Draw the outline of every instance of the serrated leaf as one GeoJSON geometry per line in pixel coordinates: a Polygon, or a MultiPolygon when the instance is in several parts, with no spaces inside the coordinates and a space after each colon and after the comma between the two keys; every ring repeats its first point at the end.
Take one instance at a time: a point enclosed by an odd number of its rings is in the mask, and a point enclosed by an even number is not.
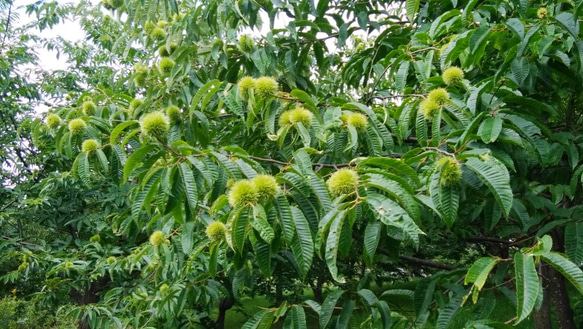
{"type": "Polygon", "coordinates": [[[294,305],[288,313],[284,327],[285,329],[289,328],[290,329],[307,329],[306,319],[304,310],[301,305],[294,305]]]}
{"type": "Polygon", "coordinates": [[[335,329],[348,329],[350,325],[350,320],[354,309],[356,304],[354,300],[348,300],[343,303],[341,312],[336,324],[335,329]]]}
{"type": "Polygon", "coordinates": [[[105,154],[102,149],[97,149],[95,152],[96,155],[100,165],[105,173],[107,173],[109,170],[109,163],[107,158],[105,154]]]}
{"type": "Polygon", "coordinates": [[[261,205],[257,205],[253,207],[253,217],[251,223],[253,227],[259,234],[262,239],[269,244],[271,243],[275,236],[274,230],[273,229],[267,220],[267,216],[264,209],[261,205]]]}
{"type": "Polygon", "coordinates": [[[332,316],[335,307],[339,299],[344,292],[344,291],[339,289],[330,293],[326,298],[322,304],[320,314],[319,320],[320,328],[326,328],[332,316]]]}
{"type": "Polygon", "coordinates": [[[305,107],[312,111],[316,116],[317,112],[317,106],[312,97],[307,93],[303,91],[298,89],[295,89],[290,92],[291,96],[292,96],[298,99],[303,102],[305,107]]]}
{"type": "Polygon", "coordinates": [[[129,120],[131,121],[126,121],[121,123],[114,128],[111,132],[110,137],[110,143],[111,145],[115,144],[118,136],[128,127],[139,124],[138,121],[134,120],[129,120]]]}
{"type": "Polygon", "coordinates": [[[472,296],[472,301],[476,304],[479,291],[482,289],[491,271],[496,265],[500,260],[497,258],[488,257],[484,257],[477,260],[471,267],[468,271],[466,275],[464,284],[474,283],[474,292],[472,296]]]}
{"type": "MultiPolygon", "coordinates": [[[[189,109],[189,115],[192,117],[194,110],[196,109],[203,97],[210,95],[212,96],[218,89],[221,85],[221,80],[214,79],[201,86],[192,99],[189,109]]],[[[201,107],[204,112],[203,106],[201,107]]]]}
{"type": "Polygon", "coordinates": [[[415,170],[410,166],[400,159],[384,158],[376,157],[372,157],[361,161],[358,165],[359,168],[372,167],[378,167],[402,176],[405,176],[416,184],[421,184],[419,176],[415,170]]]}
{"type": "Polygon", "coordinates": [[[254,314],[254,316],[250,319],[243,325],[242,329],[253,329],[270,328],[273,321],[274,313],[267,310],[262,310],[254,314]]]}
{"type": "Polygon", "coordinates": [[[196,212],[198,201],[198,194],[197,187],[192,170],[188,164],[182,161],[179,166],[180,173],[182,177],[182,181],[184,185],[185,196],[188,205],[192,213],[196,212]]]}
{"type": "Polygon", "coordinates": [[[181,235],[181,241],[183,252],[187,255],[191,253],[194,244],[193,235],[195,223],[194,221],[189,221],[183,225],[181,235]]]}
{"type": "Polygon", "coordinates": [[[124,166],[122,183],[125,183],[133,171],[144,159],[146,155],[150,152],[155,149],[154,145],[149,144],[145,145],[133,153],[127,160],[124,166]]]}
{"type": "Polygon", "coordinates": [[[571,13],[567,12],[560,12],[562,13],[558,14],[555,18],[558,23],[562,26],[570,33],[573,38],[578,39],[579,37],[579,23],[575,16],[571,13]]]}
{"type": "MultiPolygon", "coordinates": [[[[325,251],[325,257],[326,263],[331,275],[334,280],[340,282],[344,280],[338,274],[337,262],[341,237],[342,228],[344,223],[344,216],[337,215],[333,220],[331,224],[326,242],[325,251]]],[[[345,211],[340,213],[345,214],[345,211]]]]}
{"type": "Polygon", "coordinates": [[[581,264],[583,261],[583,223],[576,222],[568,224],[565,228],[565,249],[566,253],[571,261],[576,264],[581,264]]]}
{"type": "Polygon", "coordinates": [[[296,233],[293,241],[292,242],[292,251],[300,269],[302,278],[306,276],[311,267],[314,250],[314,244],[311,231],[308,222],[301,211],[295,207],[292,207],[292,216],[295,226],[296,233]]]}
{"type": "Polygon", "coordinates": [[[541,256],[543,260],[554,268],[569,280],[573,287],[577,289],[580,294],[583,294],[583,271],[575,264],[567,259],[564,255],[554,252],[549,253],[541,256]]]}
{"type": "Polygon", "coordinates": [[[388,304],[383,300],[378,300],[374,305],[377,309],[379,312],[381,316],[381,323],[383,324],[382,328],[391,328],[392,324],[392,318],[390,310],[388,304]]]}
{"type": "Polygon", "coordinates": [[[429,144],[427,143],[428,137],[428,130],[427,121],[424,114],[423,115],[422,111],[418,110],[416,114],[415,123],[415,131],[418,142],[420,146],[426,146],[429,144]]]}
{"type": "Polygon", "coordinates": [[[514,259],[516,282],[517,310],[517,317],[516,324],[521,322],[531,313],[534,308],[539,290],[539,282],[538,277],[534,263],[533,255],[526,255],[519,252],[515,252],[514,259]]]}
{"type": "Polygon", "coordinates": [[[440,182],[441,171],[437,171],[431,176],[430,191],[433,202],[440,216],[448,227],[450,229],[457,218],[459,205],[459,186],[456,184],[450,186],[446,186],[440,182]]]}
{"type": "Polygon", "coordinates": [[[416,14],[419,9],[420,0],[407,0],[406,3],[406,8],[407,18],[410,20],[408,21],[412,23],[414,22],[414,18],[416,14]]]}
{"type": "Polygon", "coordinates": [[[83,152],[79,154],[77,168],[78,173],[81,180],[85,186],[89,188],[91,187],[91,183],[90,174],[91,170],[90,165],[88,159],[88,154],[87,152],[83,152]]]}
{"type": "Polygon", "coordinates": [[[524,33],[525,33],[523,24],[519,19],[515,18],[510,18],[506,23],[507,27],[513,32],[522,40],[524,37],[524,33]]]}
{"type": "Polygon", "coordinates": [[[445,329],[449,328],[450,324],[451,324],[453,319],[458,312],[461,308],[461,304],[463,296],[461,295],[456,295],[452,297],[448,303],[439,313],[436,324],[436,329],[445,329]]]}
{"type": "Polygon", "coordinates": [[[409,61],[403,61],[400,65],[396,75],[395,78],[395,89],[401,91],[403,91],[406,86],[407,79],[410,63],[409,61]]]}
{"type": "Polygon", "coordinates": [[[502,130],[502,119],[499,117],[487,117],[481,124],[478,130],[478,134],[484,143],[488,144],[496,141],[502,130]]]}
{"type": "Polygon", "coordinates": [[[251,211],[249,207],[245,207],[234,211],[230,218],[227,226],[230,231],[230,235],[232,243],[232,248],[241,255],[244,248],[245,241],[247,238],[247,228],[251,215],[249,212],[251,211]]]}
{"type": "Polygon", "coordinates": [[[277,209],[278,213],[278,216],[282,224],[283,232],[284,239],[288,244],[291,243],[295,233],[294,225],[292,215],[292,211],[290,206],[286,198],[282,193],[277,197],[276,204],[277,209]]]}
{"type": "Polygon", "coordinates": [[[485,161],[477,158],[471,158],[466,161],[464,165],[475,173],[478,177],[489,189],[496,199],[506,217],[508,216],[513,204],[513,193],[510,184],[509,174],[507,168],[490,156],[485,161]]]}
{"type": "Polygon", "coordinates": [[[365,230],[364,239],[363,243],[364,247],[363,249],[365,262],[368,266],[372,266],[375,254],[380,240],[381,230],[381,222],[376,221],[372,222],[369,222],[365,230]]]}
{"type": "Polygon", "coordinates": [[[382,195],[372,192],[370,192],[367,197],[367,202],[371,210],[378,215],[380,219],[385,225],[396,228],[401,230],[411,239],[415,246],[417,246],[419,242],[419,234],[423,233],[403,208],[395,202],[382,195]]]}
{"type": "Polygon", "coordinates": [[[433,300],[433,296],[435,291],[436,281],[430,278],[428,278],[420,281],[417,285],[414,295],[414,302],[415,312],[418,317],[422,317],[429,309],[430,304],[433,300]]]}

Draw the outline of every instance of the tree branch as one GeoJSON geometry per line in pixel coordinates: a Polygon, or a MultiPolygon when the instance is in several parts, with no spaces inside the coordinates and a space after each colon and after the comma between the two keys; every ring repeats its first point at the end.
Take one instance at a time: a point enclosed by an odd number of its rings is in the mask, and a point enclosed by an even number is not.
{"type": "MultiPolygon", "coordinates": [[[[404,255],[399,255],[400,260],[420,265],[435,268],[446,270],[454,270],[458,268],[455,266],[431,260],[423,259],[415,257],[404,255]]],[[[389,251],[381,247],[377,248],[377,252],[381,254],[389,257],[393,256],[389,251]]],[[[363,244],[364,240],[363,237],[353,232],[352,237],[359,242],[363,244]]]]}

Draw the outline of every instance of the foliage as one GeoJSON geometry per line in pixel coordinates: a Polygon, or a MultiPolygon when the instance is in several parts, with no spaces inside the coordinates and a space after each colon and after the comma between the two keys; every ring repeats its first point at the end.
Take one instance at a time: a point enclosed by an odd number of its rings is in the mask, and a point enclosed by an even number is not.
{"type": "MultiPolygon", "coordinates": [[[[37,156],[51,158],[38,164],[44,172],[36,179],[21,179],[27,186],[13,204],[1,205],[2,227],[27,220],[25,228],[7,230],[2,249],[3,282],[10,287],[39,282],[45,304],[62,306],[63,313],[83,327],[224,327],[225,311],[260,293],[272,297],[273,306],[250,314],[244,328],[303,328],[311,321],[323,328],[454,328],[502,328],[527,322],[548,310],[549,288],[543,270],[569,282],[574,300],[583,295],[583,229],[581,225],[581,123],[583,87],[583,42],[580,38],[581,3],[566,1],[450,1],[234,0],[140,1],[128,0],[61,8],[79,15],[88,37],[85,44],[50,43],[70,56],[69,84],[62,84],[70,99],[50,109],[60,120],[40,118],[28,121],[37,156]],[[494,310],[510,303],[516,308],[514,318],[494,310]],[[413,283],[405,289],[393,287],[404,282],[413,283]]],[[[44,28],[46,6],[29,6],[38,16],[38,27],[44,28]]],[[[554,310],[568,319],[566,308],[554,310]]]]}

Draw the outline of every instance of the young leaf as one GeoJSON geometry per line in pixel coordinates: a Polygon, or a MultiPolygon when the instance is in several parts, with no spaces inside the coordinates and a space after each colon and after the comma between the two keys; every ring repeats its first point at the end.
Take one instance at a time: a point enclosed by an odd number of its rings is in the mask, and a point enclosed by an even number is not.
{"type": "Polygon", "coordinates": [[[477,260],[471,267],[468,271],[466,275],[464,284],[474,283],[474,292],[472,296],[472,301],[476,304],[479,291],[482,289],[489,274],[494,267],[499,262],[499,258],[484,257],[477,260]]]}

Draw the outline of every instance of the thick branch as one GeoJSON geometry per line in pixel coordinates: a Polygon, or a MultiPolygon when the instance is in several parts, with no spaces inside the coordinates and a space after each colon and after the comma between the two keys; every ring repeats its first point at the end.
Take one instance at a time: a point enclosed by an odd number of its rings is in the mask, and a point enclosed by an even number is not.
{"type": "MultiPolygon", "coordinates": [[[[436,261],[423,259],[415,257],[403,255],[399,255],[399,259],[408,262],[424,266],[441,269],[446,270],[454,270],[458,268],[448,264],[441,263],[436,261]]],[[[376,249],[378,253],[391,257],[393,255],[389,251],[380,247],[376,249]]],[[[363,237],[353,232],[352,236],[354,239],[363,244],[363,237]]]]}
{"type": "Polygon", "coordinates": [[[493,237],[481,236],[472,236],[467,238],[467,240],[471,242],[482,243],[492,243],[503,244],[507,245],[508,244],[512,244],[512,241],[507,240],[493,237]]]}
{"type": "MultiPolygon", "coordinates": [[[[418,258],[404,255],[399,255],[399,259],[424,266],[436,268],[446,270],[454,270],[457,268],[456,267],[448,264],[440,263],[435,261],[418,258]]],[[[381,252],[380,248],[378,251],[381,252]]]]}

